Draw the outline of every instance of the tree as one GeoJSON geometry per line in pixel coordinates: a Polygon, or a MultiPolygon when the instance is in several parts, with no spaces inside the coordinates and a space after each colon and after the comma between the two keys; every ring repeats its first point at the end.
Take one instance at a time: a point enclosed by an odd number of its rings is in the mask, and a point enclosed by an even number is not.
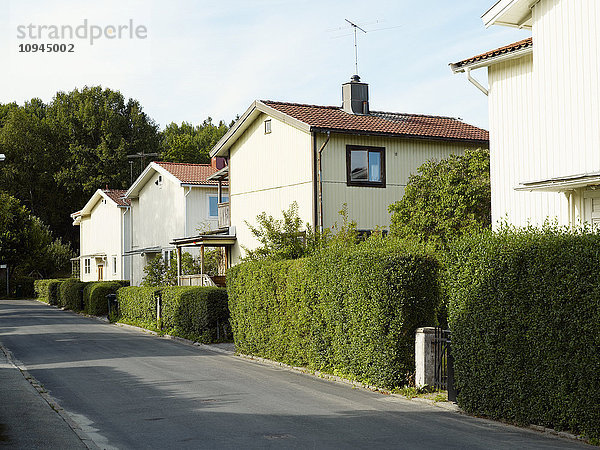
{"type": "Polygon", "coordinates": [[[15,198],[5,193],[0,191],[0,263],[8,264],[11,274],[18,273],[27,274],[35,270],[46,277],[65,270],[68,266],[72,253],[71,249],[58,239],[54,239],[48,227],[42,223],[40,219],[34,216],[15,198]]]}
{"type": "Polygon", "coordinates": [[[78,242],[78,230],[72,226],[69,214],[81,208],[97,188],[108,185],[112,188],[127,188],[130,180],[130,167],[127,156],[141,152],[150,153],[159,151],[159,134],[157,125],[143,112],[139,103],[132,99],[126,100],[120,92],[96,86],[72,91],[68,93],[59,92],[47,106],[40,99],[33,99],[22,106],[12,104],[0,105],[0,153],[6,154],[6,160],[0,166],[0,184],[12,195],[17,198],[56,233],[71,242],[78,242]]]}
{"type": "Polygon", "coordinates": [[[184,121],[180,126],[175,123],[169,124],[161,134],[161,160],[173,162],[192,163],[198,163],[203,164],[211,162],[209,152],[219,140],[228,131],[228,126],[221,120],[218,125],[212,124],[212,118],[208,117],[201,125],[194,126],[184,121]]]}
{"type": "Polygon", "coordinates": [[[466,150],[464,157],[454,155],[439,161],[429,160],[418,169],[418,174],[410,176],[403,198],[389,207],[391,214],[391,235],[409,238],[432,243],[439,248],[445,247],[453,239],[491,225],[491,202],[489,150],[485,149],[466,150]]]}

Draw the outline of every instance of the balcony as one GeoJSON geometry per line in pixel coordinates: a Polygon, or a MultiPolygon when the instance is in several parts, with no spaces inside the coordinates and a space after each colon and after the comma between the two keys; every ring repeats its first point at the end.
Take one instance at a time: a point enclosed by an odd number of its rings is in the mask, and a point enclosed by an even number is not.
{"type": "Polygon", "coordinates": [[[227,228],[231,226],[230,218],[230,206],[229,202],[218,203],[218,229],[227,228]]]}

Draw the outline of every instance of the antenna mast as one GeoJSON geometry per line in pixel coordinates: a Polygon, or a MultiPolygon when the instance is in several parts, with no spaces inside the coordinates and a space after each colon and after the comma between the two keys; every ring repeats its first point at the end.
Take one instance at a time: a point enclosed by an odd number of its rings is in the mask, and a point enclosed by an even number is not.
{"type": "Polygon", "coordinates": [[[355,69],[357,76],[358,74],[358,64],[357,45],[357,29],[361,31],[366,34],[367,32],[362,28],[356,24],[347,19],[344,20],[349,23],[353,28],[354,34],[355,59],[355,69]]]}

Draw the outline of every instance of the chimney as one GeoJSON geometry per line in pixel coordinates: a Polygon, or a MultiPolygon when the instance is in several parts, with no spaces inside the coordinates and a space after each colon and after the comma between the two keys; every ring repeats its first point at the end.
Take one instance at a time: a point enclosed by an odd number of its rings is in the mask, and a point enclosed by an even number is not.
{"type": "Polygon", "coordinates": [[[369,114],[368,84],[360,82],[360,77],[357,75],[353,75],[350,82],[347,82],[342,85],[342,109],[346,112],[352,114],[369,114]]]}

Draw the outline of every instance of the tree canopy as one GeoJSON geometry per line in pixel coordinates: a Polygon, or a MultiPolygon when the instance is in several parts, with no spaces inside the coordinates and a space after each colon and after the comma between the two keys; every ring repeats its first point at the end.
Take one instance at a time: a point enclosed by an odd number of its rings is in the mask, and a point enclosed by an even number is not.
{"type": "Polygon", "coordinates": [[[491,225],[491,202],[489,149],[478,149],[476,150],[467,150],[463,156],[454,155],[439,161],[430,160],[423,164],[409,179],[403,198],[389,207],[391,214],[391,235],[432,243],[438,247],[445,247],[452,239],[491,225]]]}
{"type": "Polygon", "coordinates": [[[0,264],[8,264],[11,273],[19,272],[24,275],[34,271],[41,273],[45,277],[68,269],[72,252],[69,246],[62,243],[61,239],[55,239],[47,226],[42,223],[40,219],[34,216],[15,198],[0,190],[0,264]]]}
{"type": "Polygon", "coordinates": [[[218,125],[212,124],[212,118],[208,117],[201,125],[193,125],[184,121],[180,126],[175,123],[168,124],[161,134],[161,160],[165,161],[174,162],[195,163],[204,164],[210,162],[210,151],[218,141],[227,131],[229,127],[221,120],[218,125]]]}

